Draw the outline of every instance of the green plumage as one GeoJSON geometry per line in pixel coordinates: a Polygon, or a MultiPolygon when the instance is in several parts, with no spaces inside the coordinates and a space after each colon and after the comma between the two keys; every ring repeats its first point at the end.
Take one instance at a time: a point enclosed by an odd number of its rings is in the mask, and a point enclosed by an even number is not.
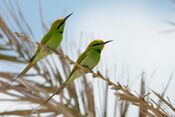
{"type": "MultiPolygon", "coordinates": [[[[100,52],[92,48],[92,49],[87,50],[79,56],[78,60],[76,62],[86,68],[93,69],[98,63],[100,59],[101,50],[100,52]]],[[[74,67],[70,75],[69,74],[69,78],[66,80],[66,84],[69,84],[70,83],[75,79],[87,73],[88,71],[82,69],[77,66],[74,66],[74,67]]]]}
{"type": "MultiPolygon", "coordinates": [[[[57,20],[52,24],[50,29],[45,35],[42,39],[40,43],[42,45],[46,46],[48,48],[55,50],[58,48],[62,40],[63,36],[64,26],[65,26],[65,22],[69,16],[73,15],[71,14],[69,15],[63,19],[62,18],[57,20]]],[[[12,85],[11,84],[18,78],[21,77],[26,74],[29,69],[39,61],[49,55],[53,53],[53,51],[52,51],[40,46],[38,46],[37,51],[36,49],[35,53],[29,62],[29,63],[23,71],[10,83],[9,83],[8,87],[12,85]]]]}
{"type": "MultiPolygon", "coordinates": [[[[59,34],[59,30],[54,31],[56,32],[51,32],[49,31],[45,36],[49,38],[44,38],[42,39],[46,39],[48,40],[41,41],[41,45],[44,45],[49,48],[55,50],[58,48],[62,40],[63,35],[60,33],[59,34]]],[[[49,51],[49,50],[43,47],[38,47],[34,56],[35,57],[31,59],[31,62],[36,63],[42,59],[50,54],[54,53],[52,52],[54,51],[49,51]]]]}
{"type": "MultiPolygon", "coordinates": [[[[103,40],[95,40],[93,41],[89,44],[87,48],[79,57],[76,62],[77,63],[80,65],[81,65],[86,68],[93,69],[98,63],[100,59],[101,53],[101,52],[103,49],[105,44],[111,41],[104,42],[103,40]]],[[[74,80],[79,77],[84,75],[90,71],[88,71],[83,69],[75,65],[72,70],[72,71],[69,76],[67,80],[52,94],[52,96],[47,99],[43,104],[47,103],[55,94],[59,94],[62,90],[74,80]]]]}

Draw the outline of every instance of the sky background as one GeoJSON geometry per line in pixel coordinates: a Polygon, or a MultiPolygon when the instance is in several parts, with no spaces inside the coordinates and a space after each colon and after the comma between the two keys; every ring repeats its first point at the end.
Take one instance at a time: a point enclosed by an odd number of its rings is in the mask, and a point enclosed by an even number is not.
{"type": "MultiPolygon", "coordinates": [[[[60,17],[64,17],[69,14],[73,12],[74,13],[69,19],[66,23],[66,41],[63,41],[62,46],[72,46],[72,43],[79,44],[80,37],[84,43],[81,48],[83,50],[90,41],[96,38],[107,40],[115,40],[106,46],[103,52],[102,61],[107,62],[106,69],[112,69],[114,65],[117,67],[117,76],[119,81],[128,84],[124,81],[129,77],[130,84],[134,90],[138,91],[137,90],[138,85],[140,81],[141,72],[145,71],[146,75],[147,87],[154,90],[158,91],[162,91],[166,85],[170,76],[174,73],[175,65],[175,32],[171,31],[175,29],[174,25],[169,25],[168,21],[175,21],[175,4],[169,0],[109,0],[111,1],[103,0],[90,0],[86,1],[78,0],[50,0],[49,2],[46,0],[42,0],[41,4],[44,21],[49,27],[52,22],[60,17]],[[121,74],[123,71],[127,72],[127,76],[122,76],[121,74]]],[[[44,33],[41,26],[39,12],[39,1],[33,0],[17,1],[27,21],[34,33],[37,40],[41,39],[44,33]]],[[[174,76],[169,87],[166,95],[173,99],[175,98],[175,90],[173,86],[175,85],[175,81],[174,76]]],[[[1,0],[0,10],[6,11],[7,6],[5,1],[1,0]]],[[[12,1],[15,7],[16,2],[12,1]]],[[[112,78],[117,77],[112,75],[110,77],[112,78]]],[[[6,64],[1,63],[3,67],[6,64]]],[[[77,58],[72,58],[75,60],[77,58]]],[[[18,30],[14,30],[14,32],[18,30]]]]}

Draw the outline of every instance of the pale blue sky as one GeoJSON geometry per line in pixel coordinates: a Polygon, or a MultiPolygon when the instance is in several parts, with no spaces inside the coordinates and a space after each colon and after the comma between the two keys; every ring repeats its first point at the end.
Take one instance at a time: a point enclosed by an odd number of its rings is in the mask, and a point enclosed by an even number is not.
{"type": "MultiPolygon", "coordinates": [[[[83,39],[84,44],[82,48],[84,50],[86,43],[95,38],[101,38],[105,40],[115,40],[114,42],[106,46],[105,51],[104,49],[102,60],[108,63],[107,70],[111,65],[116,64],[118,70],[116,76],[121,77],[122,70],[124,69],[129,71],[130,80],[134,90],[138,90],[136,84],[140,82],[138,77],[143,70],[147,73],[149,83],[148,86],[152,89],[160,91],[164,88],[169,77],[174,70],[175,66],[175,33],[162,33],[170,29],[174,29],[174,27],[168,24],[166,21],[175,21],[175,6],[168,0],[109,0],[111,1],[103,0],[89,0],[85,1],[79,0],[48,0],[42,0],[41,4],[43,13],[44,19],[48,26],[56,19],[60,17],[63,17],[73,12],[74,13],[67,22],[66,26],[67,36],[66,40],[62,44],[67,46],[71,46],[72,42],[77,43],[80,38],[80,35],[83,31],[82,41],[83,39]],[[152,80],[150,82],[149,78],[154,71],[156,71],[152,80]]],[[[35,33],[36,38],[39,40],[43,35],[41,28],[39,13],[39,1],[33,0],[28,0],[22,1],[17,1],[30,26],[35,33]]],[[[173,86],[175,84],[175,80],[173,79],[170,86],[169,90],[166,94],[170,97],[175,98],[175,90],[173,86]]],[[[0,4],[1,9],[5,10],[5,5],[0,4]]],[[[122,76],[126,78],[128,76],[122,76]]],[[[13,1],[14,5],[16,3],[13,1]]],[[[125,82],[121,80],[124,84],[125,82]]],[[[124,78],[117,78],[120,79],[124,78]]]]}

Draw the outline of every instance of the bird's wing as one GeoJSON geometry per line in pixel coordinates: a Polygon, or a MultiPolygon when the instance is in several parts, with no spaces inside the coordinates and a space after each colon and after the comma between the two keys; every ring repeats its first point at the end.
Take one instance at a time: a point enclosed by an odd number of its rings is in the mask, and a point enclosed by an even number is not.
{"type": "MultiPolygon", "coordinates": [[[[45,45],[50,39],[52,35],[51,31],[50,33],[49,31],[43,38],[40,43],[41,45],[45,45]]],[[[39,46],[36,52],[37,53],[40,51],[41,47],[39,46]]]]}
{"type": "MultiPolygon", "coordinates": [[[[76,63],[80,64],[87,56],[87,52],[89,51],[86,51],[80,55],[76,62],[76,63]]],[[[72,71],[69,76],[68,78],[70,78],[74,72],[76,69],[77,71],[78,66],[76,64],[73,69],[72,70],[72,71]]]]}
{"type": "MultiPolygon", "coordinates": [[[[52,33],[50,32],[46,33],[45,35],[40,42],[41,45],[44,45],[50,40],[52,33]]],[[[30,60],[30,63],[33,59],[34,61],[34,59],[41,49],[41,47],[39,45],[38,48],[37,48],[35,53],[30,60]]]]}

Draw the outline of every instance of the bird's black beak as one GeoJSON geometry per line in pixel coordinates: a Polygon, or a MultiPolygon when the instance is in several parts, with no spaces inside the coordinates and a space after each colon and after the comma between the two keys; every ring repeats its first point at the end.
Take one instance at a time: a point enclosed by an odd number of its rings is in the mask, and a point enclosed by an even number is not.
{"type": "Polygon", "coordinates": [[[64,18],[64,19],[59,25],[57,28],[58,30],[65,22],[73,13],[70,14],[64,18]]]}
{"type": "Polygon", "coordinates": [[[114,40],[110,40],[108,41],[107,41],[103,43],[104,45],[108,43],[113,41],[114,40]]]}
{"type": "Polygon", "coordinates": [[[64,22],[74,13],[72,13],[70,14],[64,18],[63,22],[64,22]]]}

